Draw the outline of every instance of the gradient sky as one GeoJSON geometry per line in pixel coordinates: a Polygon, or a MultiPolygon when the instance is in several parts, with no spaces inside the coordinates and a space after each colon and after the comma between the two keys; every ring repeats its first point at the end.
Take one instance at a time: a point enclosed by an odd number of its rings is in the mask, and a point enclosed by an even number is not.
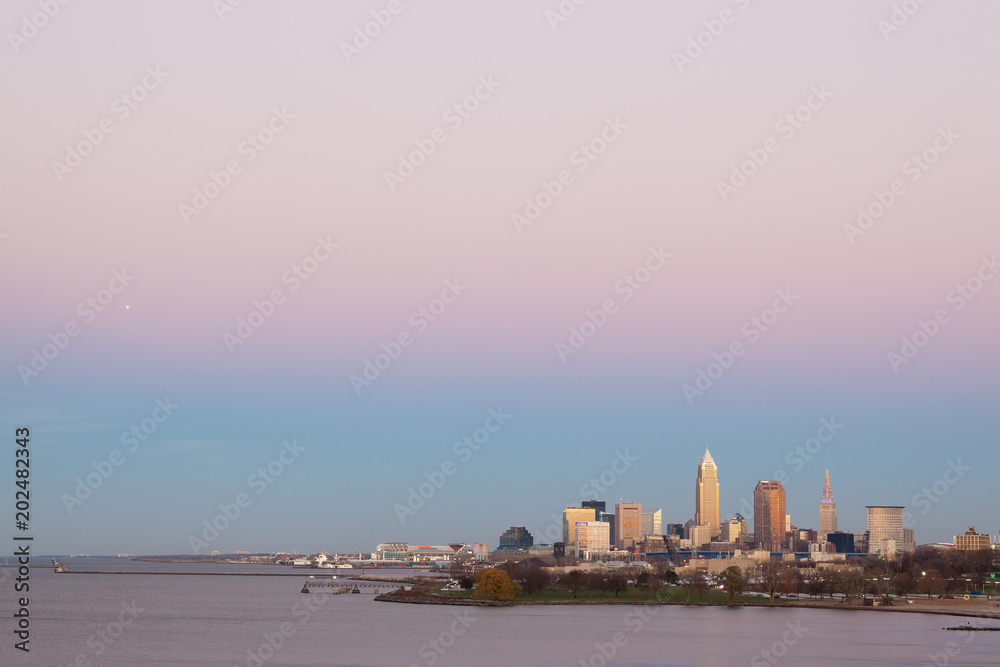
{"type": "MultiPolygon", "coordinates": [[[[12,480],[14,428],[32,428],[32,524],[37,553],[185,553],[202,526],[243,491],[252,504],[210,545],[217,550],[371,551],[381,541],[490,543],[511,524],[539,533],[626,449],[638,459],[601,497],[663,508],[665,523],[693,518],[696,466],[707,444],[718,464],[723,517],[737,511],[759,481],[786,471],[787,508],[796,526],[817,528],[824,471],[829,468],[842,530],[865,530],[865,504],[903,504],[913,513],[917,543],[947,541],[970,526],[996,534],[1000,280],[990,280],[960,308],[953,292],[1000,252],[995,183],[1000,145],[996,2],[928,3],[887,38],[878,26],[894,12],[890,1],[732,3],[588,2],[553,30],[546,15],[558,2],[409,2],[349,63],[340,48],[388,2],[246,2],[220,19],[210,1],[69,3],[23,44],[11,38],[39,5],[17,0],[0,9],[4,207],[0,222],[1,431],[12,444],[0,467],[12,480]],[[181,406],[70,515],[63,501],[77,486],[164,397],[181,406]],[[402,525],[392,507],[449,459],[457,471],[402,525]],[[222,337],[276,288],[286,299],[232,354],[222,337]],[[438,127],[448,137],[393,193],[384,175],[438,127]],[[618,306],[597,333],[563,363],[555,347],[609,298],[618,306]],[[349,379],[403,331],[413,341],[359,396],[349,379]],[[574,178],[550,207],[520,233],[511,219],[564,169],[574,178]],[[706,392],[689,402],[682,389],[736,340],[746,349],[706,392]],[[851,243],[844,227],[898,178],[905,187],[882,217],[851,243]],[[231,160],[241,169],[209,206],[185,223],[179,209],[231,160]],[[911,360],[894,371],[887,356],[941,308],[948,319],[911,360]],[[247,480],[292,438],[306,450],[257,496],[247,480]],[[724,202],[716,185],[771,138],[779,149],[724,202]],[[80,333],[26,384],[17,368],[74,321],[80,333]],[[52,166],[106,118],[115,128],[61,181],[52,166]],[[500,407],[512,417],[466,462],[452,448],[500,407]],[[773,303],[777,290],[790,290],[799,300],[754,342],[743,327],[773,303]],[[680,72],[674,56],[727,9],[734,20],[680,72]],[[645,263],[652,245],[672,256],[631,299],[615,285],[645,263]],[[319,236],[340,245],[297,290],[284,276],[314,250],[319,236]],[[124,269],[135,279],[90,321],[77,309],[124,269]],[[239,146],[273,120],[275,108],[295,116],[251,162],[239,146]],[[410,318],[456,279],[466,290],[423,330],[410,318]],[[443,114],[477,90],[481,76],[500,85],[455,129],[443,114]],[[809,462],[789,463],[826,417],[845,425],[809,462]],[[904,165],[949,128],[956,137],[915,182],[904,165]],[[112,104],[142,82],[149,67],[167,74],[123,119],[112,104]],[[627,127],[581,172],[578,149],[600,135],[609,118],[627,127]],[[790,137],[777,123],[808,101],[813,87],[831,94],[790,137]],[[970,468],[931,503],[914,498],[943,478],[951,460],[970,468]]],[[[14,533],[9,506],[0,525],[14,533]]]]}

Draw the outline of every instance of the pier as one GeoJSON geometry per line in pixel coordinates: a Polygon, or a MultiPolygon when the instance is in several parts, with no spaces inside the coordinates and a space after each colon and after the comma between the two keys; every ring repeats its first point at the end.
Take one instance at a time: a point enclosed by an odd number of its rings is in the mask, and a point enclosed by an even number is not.
{"type": "Polygon", "coordinates": [[[346,580],[334,581],[323,581],[307,580],[303,585],[301,593],[311,593],[313,588],[324,593],[338,594],[346,592],[361,592],[360,589],[364,588],[373,589],[372,591],[375,595],[379,594],[380,589],[392,588],[401,589],[401,586],[394,586],[390,583],[365,582],[351,581],[347,587],[342,587],[346,580]]]}

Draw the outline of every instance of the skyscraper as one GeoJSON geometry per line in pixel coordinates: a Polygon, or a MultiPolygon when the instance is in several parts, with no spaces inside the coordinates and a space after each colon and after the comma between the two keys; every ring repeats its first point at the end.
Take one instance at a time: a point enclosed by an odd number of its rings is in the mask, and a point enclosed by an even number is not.
{"type": "Polygon", "coordinates": [[[714,537],[719,535],[721,531],[719,493],[719,487],[717,471],[717,467],[707,447],[706,451],[698,467],[696,485],[696,509],[694,522],[698,525],[707,524],[711,525],[711,535],[714,537]]]}
{"type": "Polygon", "coordinates": [[[903,506],[867,506],[868,546],[868,553],[895,556],[895,552],[904,550],[905,538],[903,522],[903,506]]]}
{"type": "Polygon", "coordinates": [[[590,508],[579,508],[567,507],[563,512],[563,541],[568,552],[575,552],[577,540],[577,530],[576,526],[577,522],[587,522],[596,520],[595,510],[590,508]]]}
{"type": "Polygon", "coordinates": [[[662,509],[647,511],[643,511],[641,515],[641,537],[644,538],[647,536],[658,536],[662,535],[662,509]]]}
{"type": "Polygon", "coordinates": [[[641,540],[641,504],[626,502],[615,504],[615,546],[619,549],[629,549],[641,540]]]}
{"type": "Polygon", "coordinates": [[[754,534],[758,547],[764,549],[772,551],[780,551],[784,542],[786,517],[785,510],[785,491],[779,481],[759,481],[754,493],[754,534]]]}
{"type": "Polygon", "coordinates": [[[832,491],[829,475],[829,471],[827,469],[823,491],[820,503],[820,533],[823,539],[827,534],[837,532],[836,505],[832,491]]]}

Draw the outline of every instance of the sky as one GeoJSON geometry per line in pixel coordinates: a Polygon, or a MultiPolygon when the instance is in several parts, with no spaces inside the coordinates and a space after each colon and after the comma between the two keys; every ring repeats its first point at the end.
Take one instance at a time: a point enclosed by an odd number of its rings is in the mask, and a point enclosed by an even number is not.
{"type": "MultiPolygon", "coordinates": [[[[718,465],[723,519],[746,509],[758,479],[782,479],[793,525],[817,529],[824,472],[829,469],[841,530],[864,531],[866,505],[905,505],[918,544],[950,540],[970,526],[996,535],[1000,291],[995,179],[1000,143],[995,2],[928,3],[909,15],[891,2],[505,2],[502,7],[463,2],[94,2],[59,5],[15,0],[0,9],[4,205],[0,217],[0,421],[9,447],[0,467],[13,485],[16,428],[30,428],[30,527],[38,553],[204,553],[211,550],[370,552],[382,541],[490,543],[513,524],[550,543],[562,509],[592,497],[662,509],[665,524],[693,519],[696,467],[707,446],[718,465]]],[[[2,528],[20,534],[7,507],[2,528]]]]}

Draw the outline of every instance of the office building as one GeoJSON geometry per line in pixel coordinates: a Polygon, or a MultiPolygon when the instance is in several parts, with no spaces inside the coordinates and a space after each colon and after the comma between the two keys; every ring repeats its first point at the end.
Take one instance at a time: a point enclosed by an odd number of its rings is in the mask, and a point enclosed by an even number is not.
{"type": "Polygon", "coordinates": [[[576,524],[577,539],[576,552],[577,557],[592,557],[596,555],[607,553],[610,549],[610,537],[609,524],[598,521],[581,521],[576,524]]]}
{"type": "Polygon", "coordinates": [[[606,502],[594,499],[581,502],[581,507],[585,508],[594,509],[596,520],[600,520],[601,515],[606,512],[606,502]]]}
{"type": "Polygon", "coordinates": [[[615,531],[615,514],[613,513],[603,512],[597,516],[597,520],[604,522],[609,524],[609,533],[613,541],[616,532],[615,531]]]}
{"type": "Polygon", "coordinates": [[[720,519],[719,484],[718,480],[717,467],[707,447],[706,451],[698,466],[696,482],[696,509],[694,521],[695,525],[708,524],[712,527],[712,536],[718,536],[721,530],[720,519]]]}
{"type": "Polygon", "coordinates": [[[690,533],[691,548],[696,550],[707,544],[711,543],[712,535],[712,526],[709,524],[700,524],[700,525],[691,526],[690,533]]]}
{"type": "Polygon", "coordinates": [[[662,509],[649,511],[643,511],[641,514],[641,537],[644,538],[647,536],[662,536],[662,509]]]}
{"type": "Polygon", "coordinates": [[[786,517],[785,510],[785,491],[779,481],[765,481],[759,481],[754,493],[754,532],[758,548],[773,551],[780,551],[784,542],[786,517]]]}
{"type": "Polygon", "coordinates": [[[822,494],[820,504],[820,525],[819,534],[824,535],[838,531],[837,530],[836,505],[832,491],[829,475],[829,471],[827,470],[822,494]]]}
{"type": "Polygon", "coordinates": [[[967,533],[960,535],[956,535],[954,539],[956,549],[961,550],[976,550],[991,549],[990,535],[977,534],[974,527],[969,527],[967,533]]]}
{"type": "Polygon", "coordinates": [[[739,521],[735,519],[725,521],[721,524],[720,541],[727,543],[737,543],[744,532],[743,527],[739,521]]]}
{"type": "Polygon", "coordinates": [[[641,540],[641,504],[626,501],[615,504],[615,548],[620,549],[632,549],[636,543],[641,540]]]}
{"type": "Polygon", "coordinates": [[[588,508],[581,508],[567,507],[563,512],[563,541],[567,550],[571,553],[575,552],[577,539],[576,534],[576,523],[581,522],[594,521],[596,518],[594,509],[588,508]]]}
{"type": "Polygon", "coordinates": [[[533,545],[533,537],[525,527],[521,526],[513,526],[499,536],[499,543],[498,550],[525,550],[533,545]]]}
{"type": "Polygon", "coordinates": [[[855,553],[855,537],[853,533],[837,531],[827,535],[827,539],[830,544],[834,545],[836,553],[855,553]]]}
{"type": "Polygon", "coordinates": [[[907,541],[903,525],[903,506],[867,506],[868,546],[868,554],[894,555],[898,551],[904,550],[907,541]]]}

